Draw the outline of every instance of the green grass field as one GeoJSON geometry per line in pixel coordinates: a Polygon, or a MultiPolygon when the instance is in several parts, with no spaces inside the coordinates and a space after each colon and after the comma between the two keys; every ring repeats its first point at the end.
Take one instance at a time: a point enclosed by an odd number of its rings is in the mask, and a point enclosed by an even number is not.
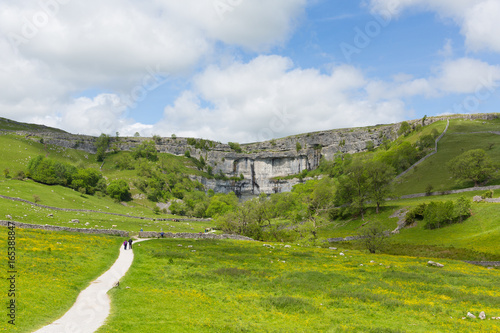
{"type": "MultiPolygon", "coordinates": [[[[143,220],[105,214],[81,212],[67,212],[38,207],[25,203],[0,198],[0,210],[3,214],[0,219],[6,219],[6,215],[11,215],[13,219],[18,222],[40,224],[45,224],[77,228],[111,229],[115,225],[114,229],[137,233],[142,227],[144,231],[159,231],[162,227],[165,232],[200,232],[209,227],[213,227],[210,222],[193,221],[187,222],[174,222],[143,220]],[[69,223],[74,219],[80,220],[79,224],[69,223]]],[[[29,180],[25,181],[11,180],[0,180],[0,194],[11,197],[18,198],[34,202],[34,194],[40,198],[39,204],[52,207],[72,209],[79,209],[122,214],[153,219],[164,218],[179,218],[179,216],[164,214],[154,214],[152,210],[136,202],[132,202],[126,206],[107,197],[100,197],[82,194],[71,189],[60,186],[46,186],[29,180]]]]}
{"type": "MultiPolygon", "coordinates": [[[[7,323],[5,305],[0,326],[0,331],[7,332],[31,332],[59,318],[72,306],[81,290],[85,289],[90,282],[109,269],[118,256],[119,244],[124,241],[119,237],[84,235],[76,233],[52,232],[37,230],[28,230],[16,228],[16,268],[17,272],[16,285],[16,301],[17,305],[15,327],[7,323]]],[[[6,304],[9,285],[6,278],[7,270],[7,260],[5,255],[4,259],[0,286],[3,301],[2,305],[6,304]]],[[[7,252],[7,228],[2,227],[0,241],[0,247],[7,252]]]]}
{"type": "MultiPolygon", "coordinates": [[[[460,119],[451,119],[448,131],[441,140],[438,145],[438,153],[434,155],[419,165],[413,170],[395,182],[395,195],[399,196],[404,195],[418,193],[425,193],[426,189],[429,185],[433,185],[433,191],[444,191],[469,187],[474,187],[474,182],[456,182],[448,170],[446,165],[448,161],[466,151],[473,149],[484,149],[494,162],[500,163],[500,135],[489,133],[483,133],[489,131],[500,131],[500,123],[499,119],[487,121],[471,121],[460,119]]],[[[500,184],[500,177],[497,177],[485,185],[496,185],[500,184]]]]}
{"type": "Polygon", "coordinates": [[[151,240],[136,247],[134,264],[118,288],[111,291],[112,315],[99,332],[305,332],[500,332],[500,322],[491,320],[462,320],[469,310],[476,314],[483,310],[490,316],[498,316],[500,312],[500,293],[497,288],[500,272],[451,260],[439,260],[446,266],[442,269],[427,267],[427,258],[398,257],[385,255],[370,255],[357,251],[330,250],[326,248],[304,247],[293,244],[288,249],[282,244],[273,244],[273,248],[264,247],[262,243],[250,242],[194,240],[151,240]]]}

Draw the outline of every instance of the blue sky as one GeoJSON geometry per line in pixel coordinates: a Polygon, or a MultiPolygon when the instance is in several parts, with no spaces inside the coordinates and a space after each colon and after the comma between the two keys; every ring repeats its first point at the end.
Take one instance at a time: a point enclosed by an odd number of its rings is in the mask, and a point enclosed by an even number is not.
{"type": "Polygon", "coordinates": [[[199,137],[221,141],[252,142],[312,131],[386,123],[450,113],[498,112],[500,104],[500,36],[496,19],[500,16],[500,1],[496,0],[191,0],[164,0],[148,1],[118,0],[77,2],[65,0],[48,0],[26,3],[4,0],[0,7],[0,116],[20,121],[44,124],[75,133],[97,135],[101,133],[127,135],[139,132],[142,136],[169,135],[199,137]]]}

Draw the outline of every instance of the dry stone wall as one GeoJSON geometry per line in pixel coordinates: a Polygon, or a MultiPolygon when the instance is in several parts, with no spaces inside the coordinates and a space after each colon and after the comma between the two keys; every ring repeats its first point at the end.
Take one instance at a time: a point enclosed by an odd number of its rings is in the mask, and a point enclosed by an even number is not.
{"type": "Polygon", "coordinates": [[[77,232],[87,234],[101,234],[117,236],[124,237],[129,237],[129,233],[125,231],[117,230],[104,230],[96,229],[76,228],[62,227],[58,226],[44,225],[30,224],[17,222],[0,220],[0,226],[11,226],[13,222],[16,228],[31,229],[38,229],[52,231],[60,231],[77,232]]]}
{"type": "MultiPolygon", "coordinates": [[[[172,233],[168,232],[164,234],[163,238],[170,238],[193,239],[214,239],[218,240],[227,239],[240,240],[251,241],[255,241],[248,237],[237,235],[229,235],[227,234],[219,235],[208,233],[172,233]]],[[[161,238],[160,233],[156,232],[146,232],[142,231],[144,232],[139,232],[139,238],[161,238]]]]}

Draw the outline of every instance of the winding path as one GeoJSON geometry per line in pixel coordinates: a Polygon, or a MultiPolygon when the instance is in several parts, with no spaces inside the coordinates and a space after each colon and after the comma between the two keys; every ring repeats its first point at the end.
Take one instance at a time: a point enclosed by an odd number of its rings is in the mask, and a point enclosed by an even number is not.
{"type": "MultiPolygon", "coordinates": [[[[34,332],[37,333],[91,333],[96,331],[99,327],[103,325],[110,312],[110,299],[107,293],[125,274],[131,266],[134,257],[133,250],[125,250],[120,245],[120,255],[111,268],[91,283],[90,286],[81,292],[73,306],[60,318],[52,323],[34,332]]],[[[134,242],[133,245],[144,240],[146,239],[141,239],[134,242]]]]}

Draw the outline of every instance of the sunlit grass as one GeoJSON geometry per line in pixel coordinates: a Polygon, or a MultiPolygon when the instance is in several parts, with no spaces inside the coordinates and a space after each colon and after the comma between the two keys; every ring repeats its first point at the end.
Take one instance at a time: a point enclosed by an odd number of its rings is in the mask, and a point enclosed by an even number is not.
{"type": "Polygon", "coordinates": [[[136,247],[134,264],[118,288],[111,291],[113,308],[111,318],[99,332],[126,332],[131,330],[149,332],[412,332],[491,332],[500,330],[500,325],[497,321],[462,320],[468,311],[475,313],[484,311],[490,316],[497,316],[500,311],[500,293],[496,288],[500,272],[449,260],[439,260],[446,266],[441,269],[426,267],[427,258],[398,257],[383,255],[369,255],[353,250],[344,251],[321,248],[299,246],[293,243],[289,249],[282,244],[273,244],[274,248],[264,247],[262,243],[229,241],[185,240],[153,240],[136,247]]]}
{"type": "MultiPolygon", "coordinates": [[[[16,299],[17,305],[15,327],[7,323],[6,310],[0,323],[0,331],[9,332],[31,332],[59,318],[71,307],[80,291],[86,288],[90,282],[96,278],[109,268],[118,256],[119,244],[124,241],[119,237],[85,235],[74,233],[51,232],[38,230],[29,230],[16,228],[16,268],[17,272],[16,285],[16,299]]],[[[0,284],[0,289],[3,294],[3,300],[7,301],[8,282],[5,278],[7,264],[5,256],[0,284]]],[[[7,227],[2,227],[1,231],[0,245],[2,249],[7,249],[7,227]]]]}

